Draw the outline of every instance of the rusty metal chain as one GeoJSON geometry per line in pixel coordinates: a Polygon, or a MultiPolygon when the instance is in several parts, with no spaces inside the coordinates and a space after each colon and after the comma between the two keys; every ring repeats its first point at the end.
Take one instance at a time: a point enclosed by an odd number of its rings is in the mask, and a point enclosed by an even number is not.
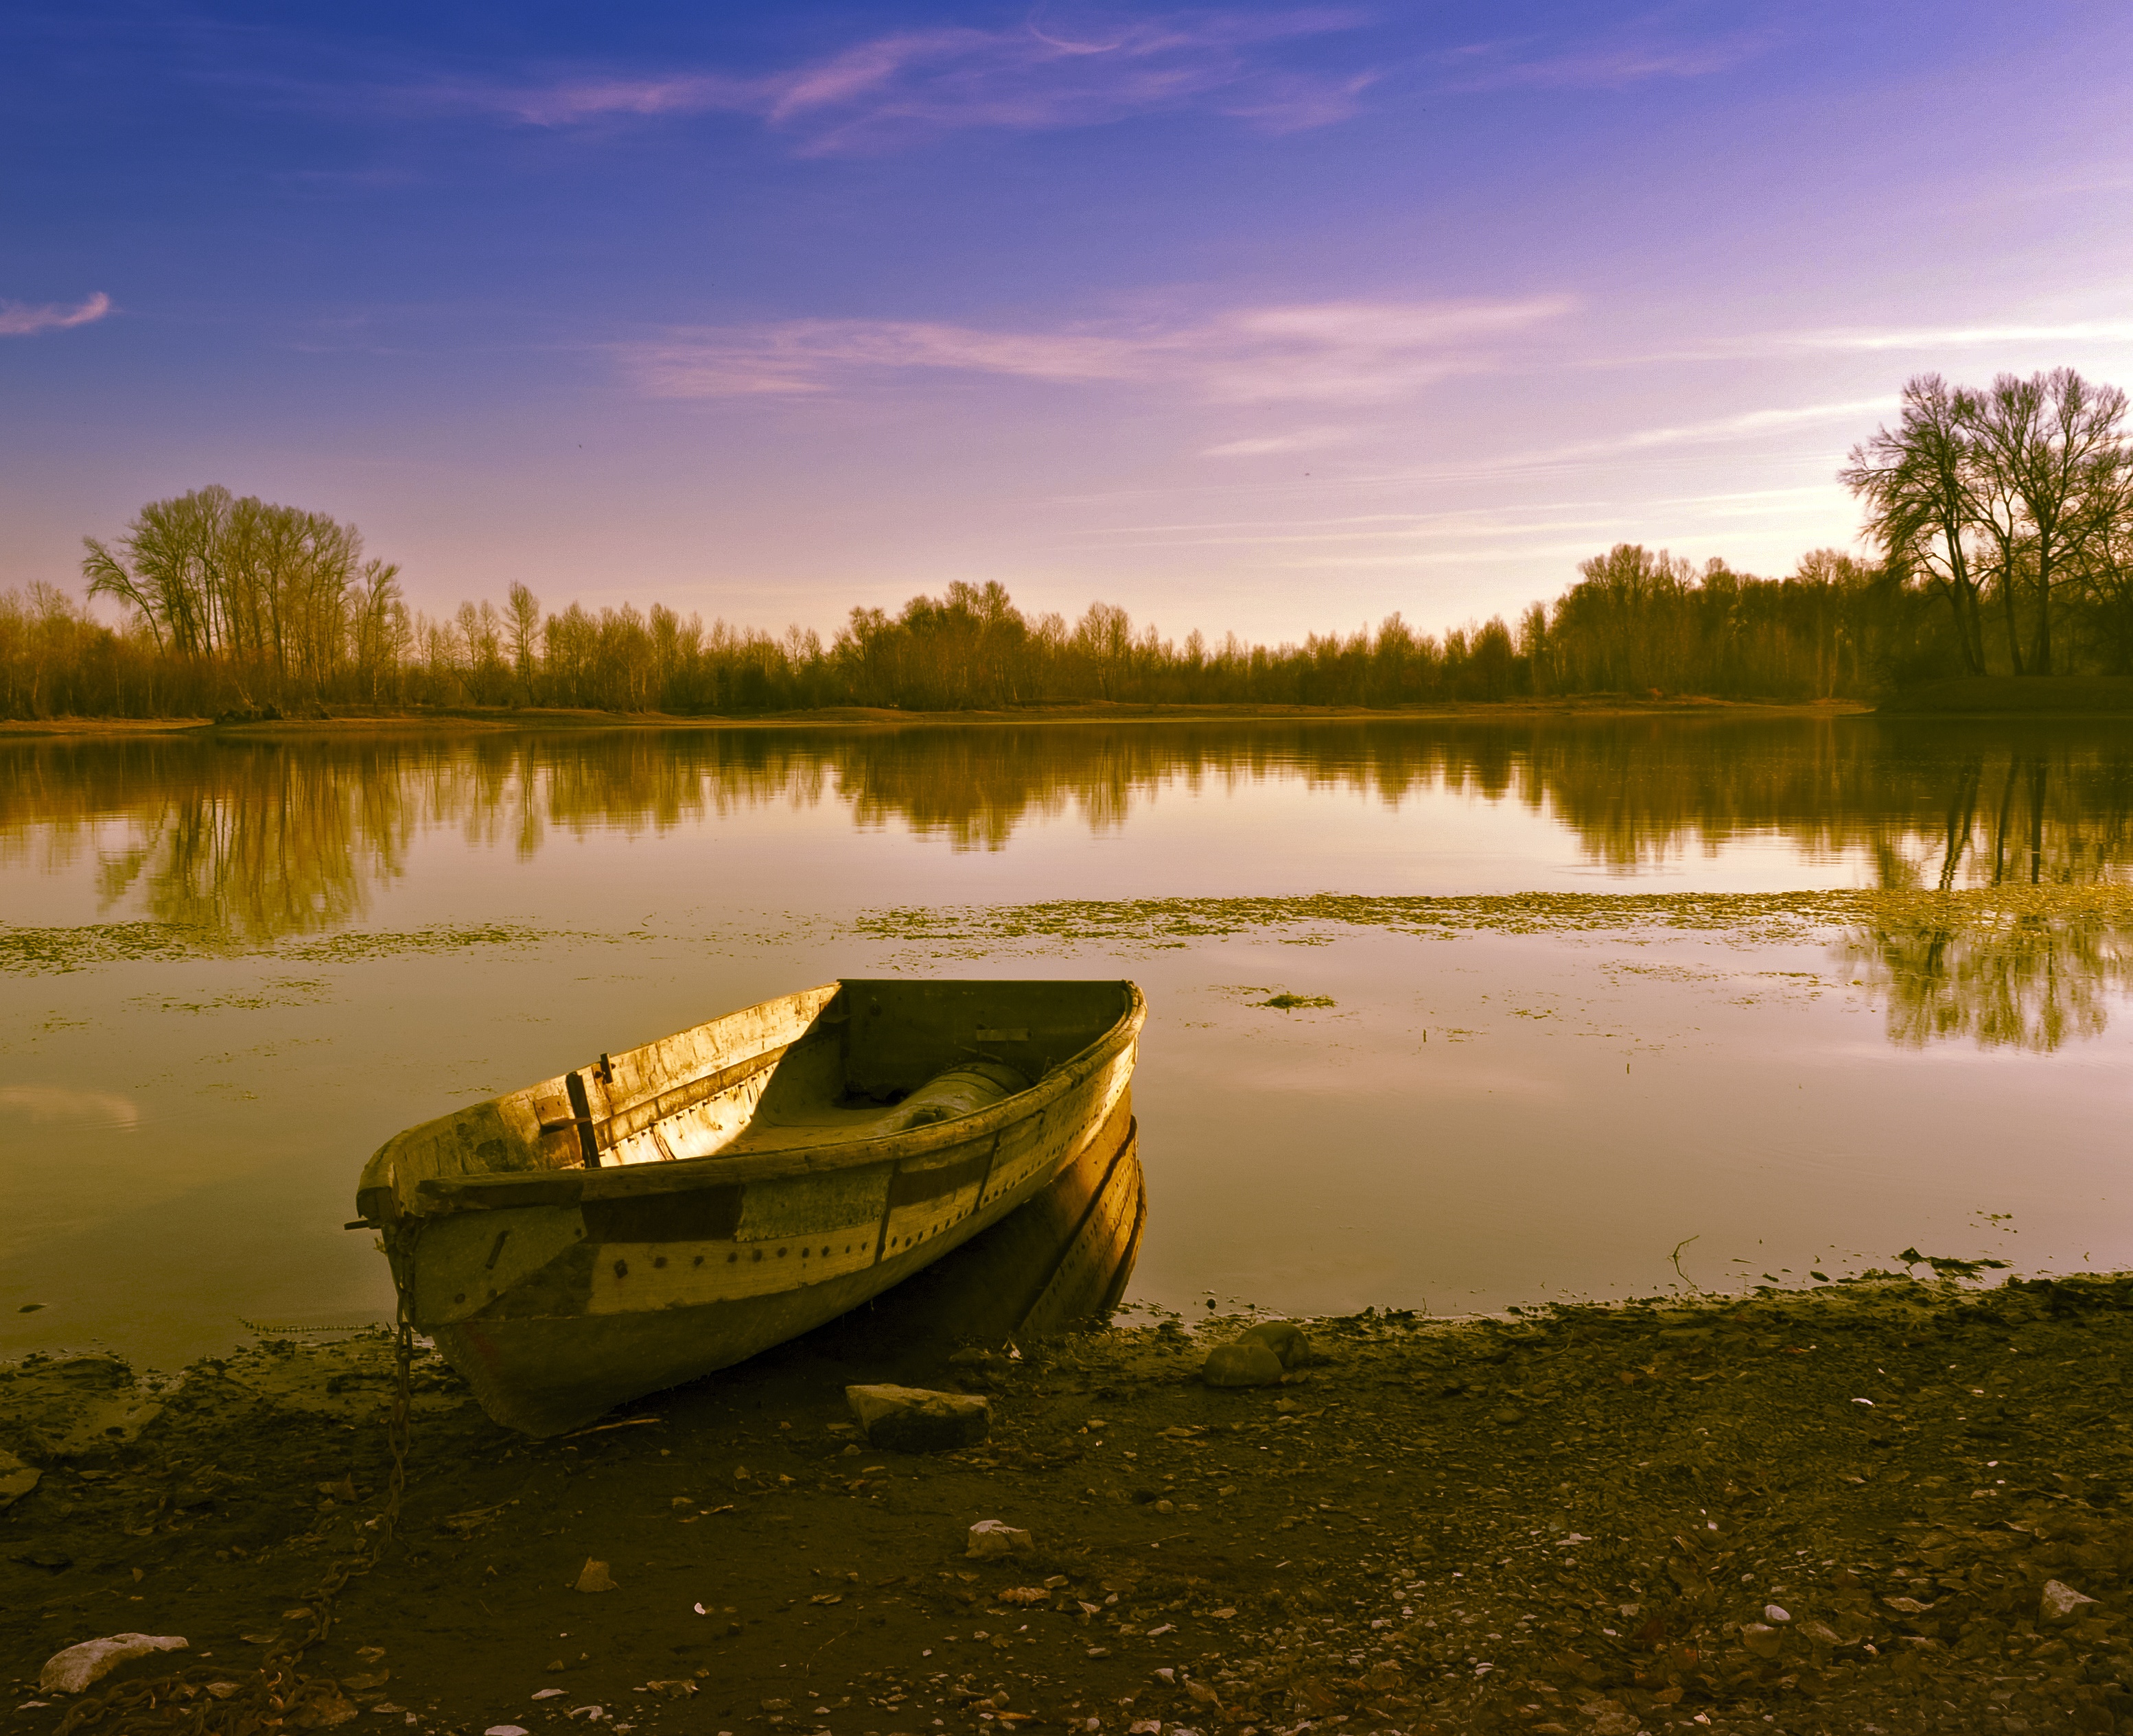
{"type": "MultiPolygon", "coordinates": [[[[305,1601],[310,1618],[307,1632],[271,1647],[251,1680],[233,1682],[229,1673],[203,1665],[124,1684],[75,1701],[55,1728],[55,1736],[94,1729],[103,1736],[152,1731],[157,1736],[260,1736],[269,1730],[328,1729],[355,1715],[334,1678],[304,1675],[298,1667],[306,1652],[325,1638],[333,1625],[335,1601],[351,1580],[369,1572],[383,1559],[395,1537],[405,1493],[412,1435],[412,1373],[415,1337],[407,1291],[397,1262],[394,1377],[386,1426],[391,1462],[382,1510],[367,1526],[375,1534],[359,1552],[334,1563],[305,1601]]],[[[396,1231],[402,1249],[411,1258],[415,1232],[409,1227],[396,1231]]]]}

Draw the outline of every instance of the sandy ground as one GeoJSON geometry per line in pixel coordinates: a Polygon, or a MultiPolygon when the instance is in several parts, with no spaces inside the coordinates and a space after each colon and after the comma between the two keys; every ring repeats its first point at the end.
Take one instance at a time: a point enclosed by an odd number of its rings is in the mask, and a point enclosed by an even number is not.
{"type": "Polygon", "coordinates": [[[1583,1308],[1457,1323],[1379,1313],[1308,1324],[1320,1359],[1277,1388],[1221,1392],[1197,1380],[1203,1352],[1248,1323],[1233,1319],[1109,1330],[959,1363],[864,1315],[564,1440],[528,1441],[491,1425],[433,1358],[417,1367],[412,1459],[397,1535],[380,1551],[391,1347],[377,1337],[301,1347],[278,1340],[156,1383],[102,1359],[34,1359],[0,1372],[0,1442],[42,1476],[0,1516],[0,1719],[22,1730],[349,1729],[930,1736],[932,1732],[1399,1732],[2110,1731],[2133,1699],[2125,1611],[2133,1563],[2133,1426],[2121,1402],[2133,1277],[1973,1288],[1889,1277],[1735,1299],[1583,1308]],[[853,1432],[842,1387],[881,1378],[989,1391],[996,1421],[986,1445],[924,1458],[879,1452],[853,1432]],[[123,1631],[185,1636],[190,1650],[126,1665],[80,1700],[36,1689],[40,1665],[65,1645],[123,1631]],[[989,1518],[1028,1530],[1032,1552],[1001,1561],[967,1558],[968,1527],[989,1518]],[[590,1560],[614,1589],[575,1589],[590,1560]]]}

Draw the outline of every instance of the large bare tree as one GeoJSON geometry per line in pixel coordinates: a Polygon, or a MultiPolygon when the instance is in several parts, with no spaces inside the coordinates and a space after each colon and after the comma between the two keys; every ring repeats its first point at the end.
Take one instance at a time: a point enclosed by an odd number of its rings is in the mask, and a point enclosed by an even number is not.
{"type": "MultiPolygon", "coordinates": [[[[2054,670],[2054,595],[2086,545],[2107,533],[2127,455],[2125,426],[2129,402],[2121,388],[2090,384],[2073,369],[2063,368],[2027,377],[2003,373],[1968,406],[1963,421],[1972,440],[1978,492],[1998,505],[1997,520],[2010,527],[2004,545],[2010,556],[2019,546],[2034,600],[2034,633],[2027,666],[2032,673],[2049,676],[2054,670]]],[[[2015,572],[2010,558],[2005,579],[2011,584],[2015,572]]]]}
{"type": "Polygon", "coordinates": [[[1925,575],[1928,585],[1948,601],[1965,671],[1972,675],[1986,672],[1979,581],[1971,543],[1977,532],[1969,476],[1973,460],[1966,426],[1975,416],[1974,394],[1953,387],[1938,373],[1914,377],[1903,388],[1901,416],[1895,429],[1880,428],[1870,440],[1853,448],[1839,478],[1868,506],[1867,530],[1890,556],[1925,575]]]}

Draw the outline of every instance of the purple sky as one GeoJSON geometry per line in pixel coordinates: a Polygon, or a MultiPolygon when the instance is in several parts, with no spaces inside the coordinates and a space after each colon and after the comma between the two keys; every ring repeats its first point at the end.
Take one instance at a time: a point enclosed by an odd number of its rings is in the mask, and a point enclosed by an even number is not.
{"type": "Polygon", "coordinates": [[[142,500],[212,482],[353,518],[431,610],[525,579],[550,604],[657,599],[753,624],[833,626],[849,606],[996,577],[1026,606],[1075,613],[1100,596],[1163,628],[1278,638],[1404,613],[1432,629],[1556,594],[1582,556],[1626,538],[1778,574],[1811,546],[1850,544],[1857,520],[1832,473],[1915,371],[1970,379],[2063,363],[2132,385],[2133,12],[2121,4],[1423,5],[1089,8],[1069,5],[193,6],[17,0],[0,22],[0,584],[75,579],[80,536],[113,534],[142,500]]]}

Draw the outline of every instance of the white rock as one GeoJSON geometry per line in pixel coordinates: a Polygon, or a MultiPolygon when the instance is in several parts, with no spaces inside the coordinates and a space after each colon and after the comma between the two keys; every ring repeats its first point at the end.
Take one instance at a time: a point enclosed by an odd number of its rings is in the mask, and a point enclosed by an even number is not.
{"type": "Polygon", "coordinates": [[[2063,1623],[2074,1618],[2084,1608],[2095,1605],[2097,1600],[2080,1593],[2063,1582],[2054,1580],[2047,1581],[2042,1589],[2039,1608],[2041,1618],[2049,1623],[2063,1623]]]}
{"type": "Polygon", "coordinates": [[[506,1724],[489,1727],[484,1732],[484,1736],[528,1736],[528,1733],[524,1727],[506,1724]]]}
{"type": "Polygon", "coordinates": [[[128,1633],[83,1642],[55,1654],[43,1665],[39,1679],[40,1690],[79,1693],[123,1661],[159,1652],[188,1649],[189,1640],[178,1636],[154,1636],[128,1633]]]}
{"type": "Polygon", "coordinates": [[[1029,1551],[1033,1546],[1031,1535],[1027,1530],[1014,1527],[997,1520],[986,1520],[970,1526],[968,1535],[967,1558],[976,1559],[994,1559],[1029,1551]]]}
{"type": "Polygon", "coordinates": [[[1789,1623],[1792,1618],[1789,1612],[1779,1606],[1771,1604],[1765,1606],[1763,1613],[1766,1623],[1780,1625],[1789,1623]]]}

